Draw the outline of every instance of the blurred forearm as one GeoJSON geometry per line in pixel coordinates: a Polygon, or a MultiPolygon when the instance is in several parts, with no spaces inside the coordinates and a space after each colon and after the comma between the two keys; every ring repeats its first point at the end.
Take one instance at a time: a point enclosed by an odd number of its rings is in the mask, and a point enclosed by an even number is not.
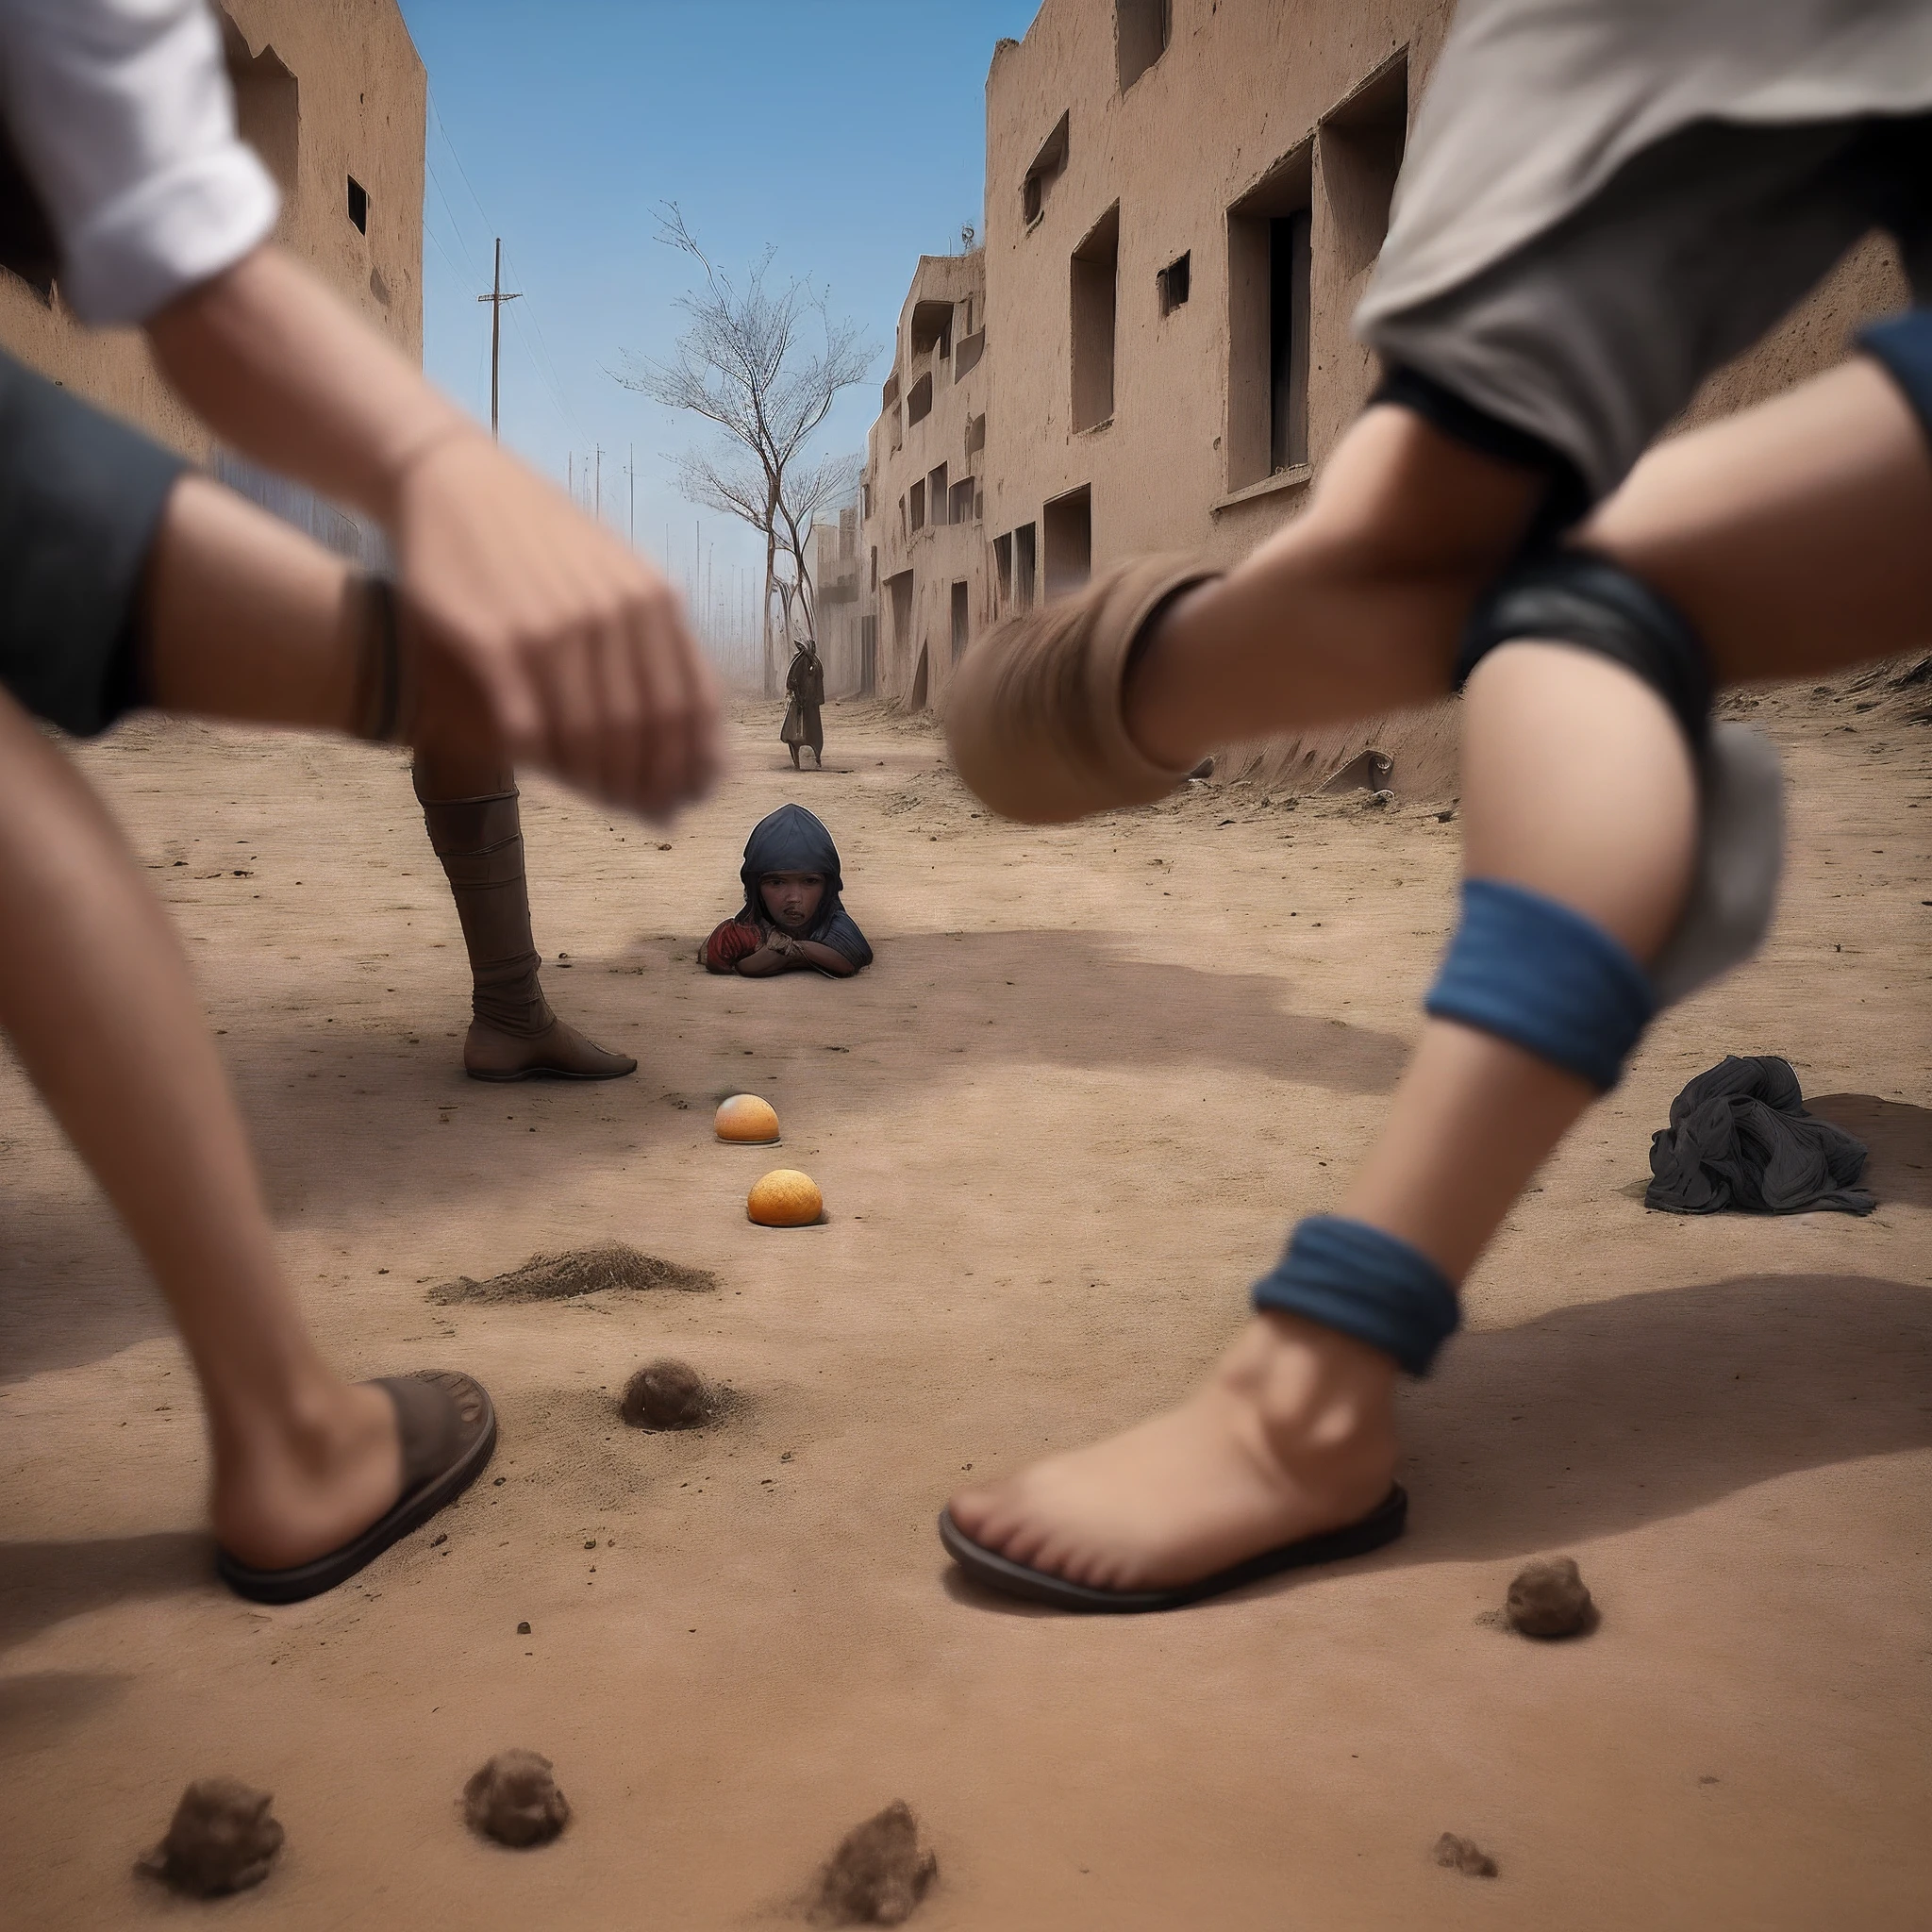
{"type": "Polygon", "coordinates": [[[167,378],[215,433],[242,453],[388,525],[395,515],[399,484],[412,460],[434,443],[475,426],[316,277],[271,243],[152,316],[146,329],[157,360],[167,378]]]}

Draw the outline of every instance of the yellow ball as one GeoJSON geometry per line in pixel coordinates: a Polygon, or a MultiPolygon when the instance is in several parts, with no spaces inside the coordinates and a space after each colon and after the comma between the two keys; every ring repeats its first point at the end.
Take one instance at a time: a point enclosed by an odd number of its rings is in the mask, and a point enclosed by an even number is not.
{"type": "Polygon", "coordinates": [[[779,1123],[774,1109],[763,1098],[741,1092],[727,1098],[717,1109],[714,1122],[716,1136],[722,1141],[742,1143],[770,1143],[779,1139],[779,1123]]]}
{"type": "Polygon", "coordinates": [[[767,1174],[753,1186],[746,1203],[749,1220],[766,1226],[788,1227],[809,1225],[820,1220],[824,1210],[821,1190],[809,1176],[798,1171],[779,1169],[767,1174]]]}

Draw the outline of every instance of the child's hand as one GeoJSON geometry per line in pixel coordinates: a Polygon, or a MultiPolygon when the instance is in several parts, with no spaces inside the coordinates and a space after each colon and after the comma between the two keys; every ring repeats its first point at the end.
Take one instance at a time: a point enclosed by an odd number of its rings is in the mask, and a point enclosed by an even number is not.
{"type": "Polygon", "coordinates": [[[781,929],[774,928],[767,942],[772,950],[781,957],[788,957],[796,951],[796,942],[781,929]]]}
{"type": "Polygon", "coordinates": [[[762,933],[756,924],[746,922],[733,922],[721,925],[713,934],[707,947],[707,963],[720,970],[729,970],[741,959],[758,952],[764,943],[762,933]]]}

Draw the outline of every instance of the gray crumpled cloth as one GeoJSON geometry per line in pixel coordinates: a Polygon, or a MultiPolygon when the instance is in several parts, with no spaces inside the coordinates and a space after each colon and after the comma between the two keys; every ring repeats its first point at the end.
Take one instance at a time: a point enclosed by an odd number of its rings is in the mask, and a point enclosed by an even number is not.
{"type": "Polygon", "coordinates": [[[1876,1197],[1855,1185],[1864,1173],[1868,1151],[1863,1141],[1805,1110],[1800,1084],[1791,1066],[1779,1057],[1730,1057],[1688,1083],[1671,1106],[1670,1125],[1653,1136],[1646,1207],[1685,1215],[1734,1211],[1777,1213],[1831,1210],[1861,1215],[1874,1211],[1876,1197]]]}

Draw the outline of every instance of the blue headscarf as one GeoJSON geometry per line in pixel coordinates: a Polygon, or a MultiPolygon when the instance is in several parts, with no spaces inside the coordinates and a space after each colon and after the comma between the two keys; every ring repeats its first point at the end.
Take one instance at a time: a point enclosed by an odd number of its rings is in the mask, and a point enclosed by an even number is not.
{"type": "Polygon", "coordinates": [[[824,889],[811,927],[800,937],[834,949],[859,969],[873,962],[873,952],[859,928],[842,908],[841,863],[836,845],[827,828],[811,811],[794,803],[784,805],[758,823],[748,839],[740,875],[746,900],[738,919],[768,927],[773,924],[763,903],[758,884],[764,875],[779,873],[810,873],[824,875],[824,889]]]}

